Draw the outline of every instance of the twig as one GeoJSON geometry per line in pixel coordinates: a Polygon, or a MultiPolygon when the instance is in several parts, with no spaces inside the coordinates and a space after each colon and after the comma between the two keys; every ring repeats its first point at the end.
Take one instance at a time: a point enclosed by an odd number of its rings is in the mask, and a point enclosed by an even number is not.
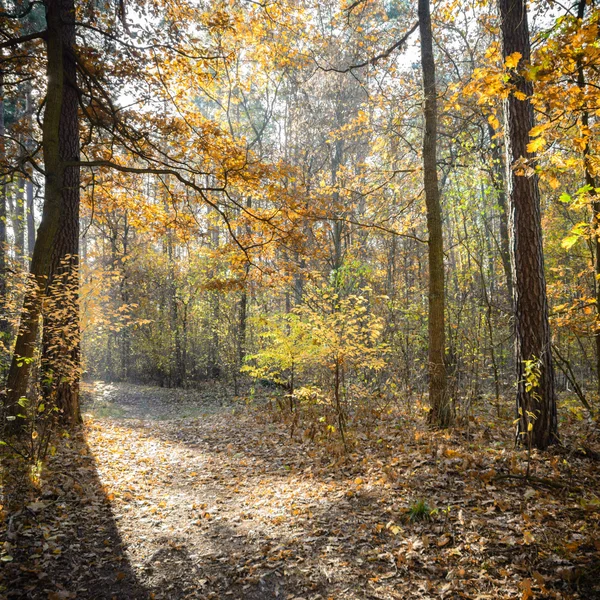
{"type": "Polygon", "coordinates": [[[497,481],[501,480],[510,479],[536,483],[554,489],[564,490],[566,489],[573,492],[584,492],[583,488],[566,483],[546,478],[542,478],[529,475],[530,476],[511,474],[503,474],[494,476],[493,480],[497,481]]]}

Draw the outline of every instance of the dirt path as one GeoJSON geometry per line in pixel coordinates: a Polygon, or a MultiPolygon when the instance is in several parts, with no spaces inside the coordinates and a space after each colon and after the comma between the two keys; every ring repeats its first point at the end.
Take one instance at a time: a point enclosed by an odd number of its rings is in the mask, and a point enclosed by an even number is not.
{"type": "MultiPolygon", "coordinates": [[[[444,598],[598,598],[598,511],[567,494],[507,483],[499,490],[492,477],[514,458],[501,445],[479,456],[474,444],[460,445],[449,438],[425,436],[416,429],[390,427],[364,436],[364,453],[342,465],[328,448],[289,439],[289,431],[231,402],[216,387],[199,392],[168,391],[134,386],[96,386],[86,408],[85,435],[65,440],[25,508],[5,521],[6,542],[3,551],[1,596],[6,598],[83,599],[285,599],[290,600],[444,598]],[[408,522],[407,507],[420,497],[436,508],[428,520],[408,522]]],[[[579,465],[584,481],[595,465],[579,465]]]]}

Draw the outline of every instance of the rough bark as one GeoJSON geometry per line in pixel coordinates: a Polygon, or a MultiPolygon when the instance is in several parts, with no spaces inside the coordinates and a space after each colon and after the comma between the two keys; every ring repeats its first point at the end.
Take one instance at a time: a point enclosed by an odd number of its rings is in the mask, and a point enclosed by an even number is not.
{"type": "MultiPolygon", "coordinates": [[[[45,192],[43,212],[31,262],[32,285],[26,294],[12,361],[7,382],[6,410],[9,416],[14,416],[18,409],[18,400],[27,393],[31,364],[28,359],[33,357],[38,338],[43,299],[50,300],[48,306],[57,305],[65,283],[69,287],[62,305],[65,309],[54,315],[45,315],[44,323],[45,331],[43,348],[45,370],[55,370],[57,365],[66,364],[68,372],[55,372],[52,377],[54,384],[52,392],[63,421],[71,423],[80,421],[78,396],[79,386],[79,372],[73,372],[73,366],[79,364],[78,319],[76,291],[78,263],[77,258],[79,230],[79,167],[64,167],[64,161],[79,160],[79,141],[77,115],[76,66],[72,56],[75,36],[73,0],[47,0],[45,4],[47,28],[46,38],[48,86],[42,128],[42,141],[45,175],[45,192]]],[[[14,431],[19,430],[23,419],[12,421],[14,431]]]]}
{"type": "MultiPolygon", "coordinates": [[[[507,188],[511,245],[511,264],[513,276],[516,344],[518,436],[521,441],[542,449],[557,440],[557,416],[544,264],[538,179],[535,174],[525,174],[522,163],[536,158],[527,149],[530,131],[534,125],[534,112],[530,100],[533,90],[532,83],[513,70],[510,80],[515,89],[527,97],[521,101],[512,92],[505,102],[507,188]],[[528,382],[535,384],[532,390],[526,390],[527,363],[533,366],[537,374],[528,382]]],[[[524,62],[530,61],[530,43],[525,0],[498,0],[501,23],[503,53],[504,59],[518,51],[524,62]]]]}
{"type": "MultiPolygon", "coordinates": [[[[6,225],[7,213],[6,183],[4,177],[0,177],[0,312],[0,334],[1,338],[7,338],[9,331],[9,325],[5,315],[7,292],[7,229],[6,225]]],[[[5,147],[4,101],[3,97],[4,93],[4,74],[0,69],[0,168],[4,169],[5,147]]]]}
{"type": "MultiPolygon", "coordinates": [[[[79,402],[80,356],[79,308],[78,302],[79,282],[79,217],[80,195],[80,167],[67,167],[62,169],[62,202],[59,226],[55,237],[48,281],[49,309],[44,315],[43,361],[52,372],[52,392],[65,424],[75,424],[81,421],[79,402]]],[[[59,131],[59,161],[76,162],[80,160],[80,149],[78,111],[77,68],[74,56],[75,40],[75,0],[55,0],[61,21],[61,35],[63,47],[63,93],[59,131]]]]}
{"type": "Polygon", "coordinates": [[[428,234],[429,280],[429,299],[428,322],[429,344],[429,395],[432,423],[441,427],[447,427],[452,421],[452,412],[447,387],[447,377],[445,363],[445,286],[442,217],[437,169],[437,98],[435,69],[429,0],[419,0],[418,11],[421,42],[421,59],[423,76],[424,104],[423,171],[428,234]]]}
{"type": "MultiPolygon", "coordinates": [[[[594,286],[596,301],[597,322],[600,322],[600,200],[596,190],[598,186],[591,162],[591,150],[587,141],[583,153],[584,162],[585,182],[590,189],[589,193],[592,203],[592,216],[591,223],[592,237],[591,241],[594,267],[594,286]]],[[[600,398],[600,328],[597,323],[598,329],[595,334],[596,371],[598,397],[600,398]]],[[[583,95],[585,95],[586,84],[585,69],[580,57],[577,62],[577,84],[583,95]]],[[[589,129],[589,110],[583,110],[581,114],[581,123],[582,137],[586,136],[589,129]]],[[[586,1],[580,0],[578,7],[578,17],[582,22],[585,15],[586,1]]]]}

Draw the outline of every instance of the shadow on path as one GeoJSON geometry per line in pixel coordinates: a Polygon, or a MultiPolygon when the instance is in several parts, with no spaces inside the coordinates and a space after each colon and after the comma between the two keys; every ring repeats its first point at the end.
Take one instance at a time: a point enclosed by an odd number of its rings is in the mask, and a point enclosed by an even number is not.
{"type": "Polygon", "coordinates": [[[80,431],[68,439],[61,440],[55,455],[51,457],[37,481],[30,477],[30,470],[23,460],[11,458],[5,452],[1,462],[0,479],[2,495],[2,506],[0,526],[0,598],[13,599],[76,600],[144,600],[151,596],[136,578],[128,560],[110,503],[97,476],[96,463],[86,443],[83,433],[80,431]]]}

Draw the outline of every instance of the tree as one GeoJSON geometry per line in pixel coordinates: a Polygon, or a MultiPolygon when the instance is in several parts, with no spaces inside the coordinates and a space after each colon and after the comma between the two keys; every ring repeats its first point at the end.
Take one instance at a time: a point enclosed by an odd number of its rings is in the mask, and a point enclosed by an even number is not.
{"type": "Polygon", "coordinates": [[[534,114],[531,100],[533,85],[516,66],[529,64],[531,55],[526,0],[498,0],[502,37],[502,55],[510,71],[511,92],[505,100],[506,159],[509,214],[509,225],[511,236],[511,260],[513,276],[516,345],[518,435],[535,447],[543,449],[558,440],[556,402],[544,265],[538,179],[531,166],[536,156],[528,149],[530,131],[534,128],[534,114]]]}
{"type": "MultiPolygon", "coordinates": [[[[0,177],[0,310],[5,313],[6,309],[7,291],[7,230],[6,226],[7,216],[7,194],[5,176],[3,173],[0,177]]],[[[5,105],[4,98],[4,73],[0,69],[0,158],[5,159],[5,124],[4,109],[5,105]]],[[[0,316],[0,338],[4,344],[7,342],[9,332],[8,323],[4,313],[0,316]]]]}
{"type": "Polygon", "coordinates": [[[442,218],[437,171],[437,96],[429,0],[419,0],[418,9],[421,44],[421,59],[423,79],[424,103],[423,170],[423,175],[427,216],[429,270],[428,315],[429,347],[429,396],[432,412],[432,422],[441,427],[447,427],[452,422],[452,412],[448,393],[445,360],[445,303],[444,262],[442,218]]]}
{"type": "MultiPolygon", "coordinates": [[[[79,168],[64,165],[67,160],[78,160],[79,138],[77,109],[76,72],[73,55],[75,37],[74,4],[73,0],[49,0],[45,3],[46,17],[47,92],[42,129],[42,145],[44,162],[45,188],[44,208],[31,262],[32,284],[25,295],[24,308],[7,381],[6,409],[10,417],[15,418],[21,398],[26,396],[32,359],[37,341],[44,294],[49,292],[55,303],[60,292],[59,278],[71,279],[76,276],[79,226],[79,168]]],[[[48,323],[44,341],[45,369],[55,369],[65,348],[64,344],[51,333],[61,336],[68,346],[70,354],[79,352],[72,345],[78,346],[77,317],[66,307],[48,323]]],[[[72,381],[78,381],[78,375],[59,371],[53,377],[58,384],[57,406],[62,409],[66,422],[80,421],[77,391],[71,388],[72,381]]],[[[21,420],[14,419],[13,429],[20,429],[21,420]]]]}

